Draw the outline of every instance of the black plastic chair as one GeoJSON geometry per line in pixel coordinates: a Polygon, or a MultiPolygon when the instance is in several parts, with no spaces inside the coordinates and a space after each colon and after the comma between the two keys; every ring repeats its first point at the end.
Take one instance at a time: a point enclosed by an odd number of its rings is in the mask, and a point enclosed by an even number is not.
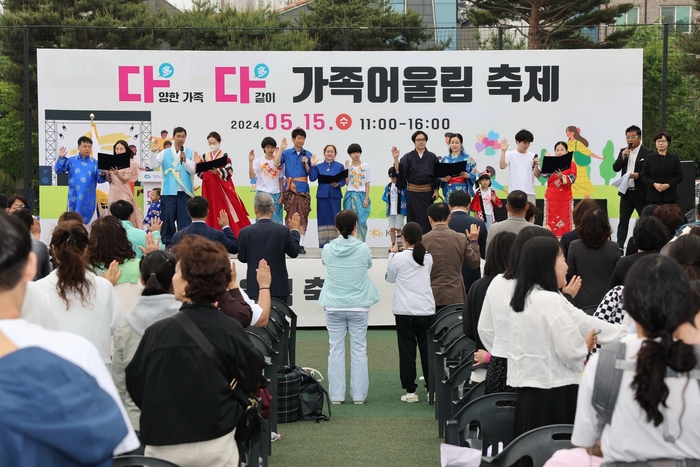
{"type": "Polygon", "coordinates": [[[438,397],[435,406],[435,417],[438,421],[439,431],[439,437],[444,437],[444,421],[452,417],[445,418],[443,414],[445,410],[446,396],[443,391],[443,380],[447,379],[450,375],[451,370],[460,366],[463,362],[475,349],[475,343],[461,332],[456,334],[461,334],[454,340],[451,334],[456,326],[461,326],[457,323],[449,330],[442,335],[441,339],[450,339],[449,345],[443,346],[441,340],[437,342],[439,350],[434,355],[431,364],[434,369],[430,374],[435,374],[436,390],[444,398],[438,397]]]}
{"type": "Polygon", "coordinates": [[[119,456],[114,458],[114,467],[179,467],[178,465],[165,460],[151,457],[135,455],[127,455],[125,456],[119,456]]]}
{"type": "MultiPolygon", "coordinates": [[[[286,365],[295,366],[296,346],[297,316],[296,314],[288,304],[280,300],[273,297],[271,300],[271,308],[282,314],[284,316],[289,319],[288,337],[287,341],[288,345],[282,356],[282,363],[286,365]]],[[[271,317],[272,315],[272,309],[271,311],[271,317]]]]}
{"type": "Polygon", "coordinates": [[[450,440],[454,444],[465,447],[473,447],[474,443],[468,443],[469,427],[475,423],[479,424],[479,432],[481,436],[482,454],[486,454],[489,444],[496,449],[500,441],[506,447],[513,439],[516,393],[498,393],[484,396],[476,399],[461,409],[447,424],[446,440],[450,440]]]}
{"type": "Polygon", "coordinates": [[[435,367],[433,361],[435,353],[439,350],[437,340],[451,327],[457,323],[461,323],[463,304],[455,304],[443,308],[437,312],[433,319],[433,323],[427,332],[428,369],[429,373],[428,378],[428,401],[430,405],[434,404],[437,385],[436,383],[439,373],[435,367]]]}
{"type": "Polygon", "coordinates": [[[469,392],[460,400],[459,405],[460,403],[460,408],[466,405],[476,399],[485,395],[485,381],[481,381],[469,390],[469,392]]]}
{"type": "Polygon", "coordinates": [[[594,314],[598,307],[598,305],[591,305],[583,308],[582,309],[587,315],[592,316],[594,314]]]}
{"type": "MultiPolygon", "coordinates": [[[[441,390],[437,400],[439,411],[438,417],[439,431],[439,437],[443,437],[445,424],[446,420],[451,420],[458,410],[455,410],[462,396],[464,384],[470,380],[474,361],[473,358],[473,349],[468,356],[468,357],[462,360],[457,368],[448,368],[449,372],[445,373],[446,378],[441,381],[441,390]]],[[[462,344],[462,347],[474,349],[473,341],[462,344]]],[[[463,339],[458,340],[461,342],[467,338],[463,335],[463,339]]]]}
{"type": "Polygon", "coordinates": [[[556,451],[563,449],[570,449],[574,447],[571,442],[571,438],[573,429],[573,425],[561,424],[563,425],[553,425],[537,428],[527,432],[521,435],[510,443],[502,452],[495,456],[490,458],[482,457],[482,465],[501,467],[510,467],[524,457],[531,457],[533,467],[542,467],[556,451]]]}
{"type": "Polygon", "coordinates": [[[272,431],[277,431],[277,401],[278,397],[277,390],[277,373],[280,365],[279,361],[281,354],[277,351],[262,337],[259,334],[246,330],[246,332],[254,347],[260,351],[269,363],[264,367],[263,372],[268,385],[268,390],[272,398],[270,402],[270,417],[264,422],[270,428],[266,430],[268,434],[266,439],[262,439],[262,443],[266,447],[261,451],[263,454],[263,462],[266,467],[267,463],[267,455],[271,453],[271,438],[269,434],[272,431]]]}

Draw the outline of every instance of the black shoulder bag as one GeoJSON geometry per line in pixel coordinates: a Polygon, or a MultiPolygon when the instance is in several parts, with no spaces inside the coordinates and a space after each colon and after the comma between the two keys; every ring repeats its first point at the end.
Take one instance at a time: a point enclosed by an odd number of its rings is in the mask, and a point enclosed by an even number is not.
{"type": "MultiPolygon", "coordinates": [[[[236,428],[235,437],[236,441],[245,443],[261,431],[262,420],[258,408],[258,401],[254,394],[245,392],[234,376],[229,385],[233,393],[234,397],[243,409],[243,415],[236,428]]],[[[186,314],[180,311],[172,317],[190,336],[210,359],[213,360],[219,370],[228,381],[226,368],[215,348],[198,327],[186,314]]]]}

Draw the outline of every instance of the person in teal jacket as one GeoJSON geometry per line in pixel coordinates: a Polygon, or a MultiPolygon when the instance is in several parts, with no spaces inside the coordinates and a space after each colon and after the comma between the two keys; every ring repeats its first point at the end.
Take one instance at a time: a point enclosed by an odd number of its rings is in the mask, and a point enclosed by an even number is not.
{"type": "Polygon", "coordinates": [[[345,334],[350,333],[351,369],[350,395],[355,404],[363,404],[367,398],[369,385],[366,337],[369,307],[379,302],[379,292],[370,279],[368,272],[372,265],[371,252],[367,244],[356,237],[358,222],[357,216],[353,211],[345,210],[339,212],[335,219],[335,226],[340,235],[325,246],[322,253],[322,261],[326,269],[326,278],[319,297],[319,305],[324,307],[329,338],[330,350],[328,365],[329,395],[332,404],[344,403],[346,390],[345,353],[345,334]]]}

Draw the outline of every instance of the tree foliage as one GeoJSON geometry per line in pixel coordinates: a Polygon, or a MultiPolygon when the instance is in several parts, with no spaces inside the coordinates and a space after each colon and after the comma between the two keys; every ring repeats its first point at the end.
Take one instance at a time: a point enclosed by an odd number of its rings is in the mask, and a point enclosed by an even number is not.
{"type": "Polygon", "coordinates": [[[387,0],[314,0],[308,7],[310,14],[301,13],[298,24],[301,28],[308,28],[310,34],[316,41],[316,50],[330,51],[339,50],[367,51],[396,50],[415,50],[427,42],[435,48],[444,48],[449,43],[437,43],[433,35],[426,32],[420,16],[414,12],[398,13],[391,8],[387,0]]]}
{"type": "Polygon", "coordinates": [[[621,47],[632,34],[632,30],[618,29],[599,42],[591,40],[597,33],[598,25],[613,24],[617,17],[630,10],[634,5],[630,3],[613,6],[609,6],[610,0],[473,0],[468,11],[469,21],[476,26],[504,26],[516,28],[527,40],[528,49],[543,49],[608,48],[621,47]],[[517,26],[524,23],[525,27],[517,26]]]}

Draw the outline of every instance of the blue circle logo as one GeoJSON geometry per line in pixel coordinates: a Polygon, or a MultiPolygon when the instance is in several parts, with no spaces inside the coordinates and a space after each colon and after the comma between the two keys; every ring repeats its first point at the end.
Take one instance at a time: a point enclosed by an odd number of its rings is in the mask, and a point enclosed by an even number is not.
{"type": "Polygon", "coordinates": [[[266,64],[262,64],[262,63],[255,66],[254,71],[255,78],[262,79],[263,79],[267,78],[270,72],[269,68],[266,64]]]}
{"type": "Polygon", "coordinates": [[[164,78],[170,78],[173,76],[174,72],[174,67],[169,63],[164,63],[159,66],[159,77],[164,78]]]}

